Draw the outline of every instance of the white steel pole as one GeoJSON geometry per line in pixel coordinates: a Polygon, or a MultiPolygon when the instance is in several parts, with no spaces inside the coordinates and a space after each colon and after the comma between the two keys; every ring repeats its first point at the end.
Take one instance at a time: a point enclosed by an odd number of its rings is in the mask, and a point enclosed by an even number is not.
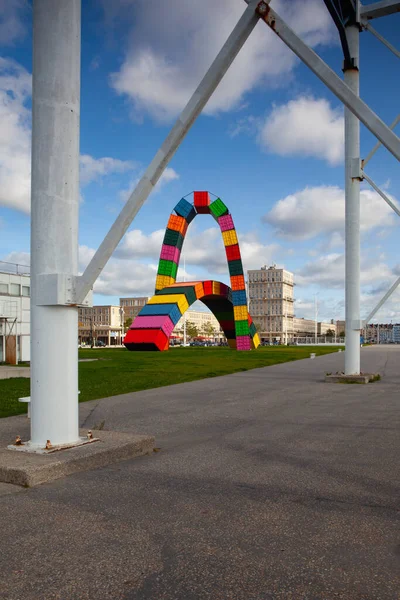
{"type": "Polygon", "coordinates": [[[78,414],[78,309],[74,307],[39,305],[39,276],[53,274],[78,275],[79,145],[80,91],[80,48],[81,0],[33,0],[33,83],[32,106],[32,164],[31,281],[32,288],[31,307],[31,401],[32,407],[31,430],[31,446],[44,446],[49,439],[52,445],[78,442],[79,437],[78,414]]]}
{"type": "MultiPolygon", "coordinates": [[[[359,171],[360,159],[360,124],[358,118],[345,106],[345,305],[346,333],[345,374],[360,374],[360,368],[360,175],[359,171]]],[[[354,61],[353,67],[348,65],[344,72],[344,81],[354,94],[359,95],[359,28],[356,24],[346,27],[346,33],[351,57],[354,61]]]]}
{"type": "MultiPolygon", "coordinates": [[[[186,347],[187,341],[186,319],[186,312],[185,310],[184,317],[184,338],[183,343],[184,341],[184,347],[186,347]]],[[[183,257],[184,261],[184,283],[186,280],[186,266],[185,253],[183,257]]]]}
{"type": "Polygon", "coordinates": [[[314,298],[314,302],[315,320],[315,344],[319,343],[318,342],[318,322],[317,324],[318,313],[317,294],[315,294],[314,298]]]}

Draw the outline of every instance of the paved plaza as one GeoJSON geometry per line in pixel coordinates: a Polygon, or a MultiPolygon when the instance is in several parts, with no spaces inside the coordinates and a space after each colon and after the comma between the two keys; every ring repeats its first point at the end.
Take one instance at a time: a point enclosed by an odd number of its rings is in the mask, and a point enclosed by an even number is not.
{"type": "MultiPolygon", "coordinates": [[[[116,600],[262,600],[277,599],[338,600],[396,600],[400,599],[399,470],[400,444],[399,425],[400,346],[362,348],[362,370],[382,373],[382,380],[368,385],[325,384],[325,373],[343,369],[344,353],[339,353],[220,377],[81,404],[81,426],[90,429],[103,422],[106,430],[156,435],[157,453],[82,473],[28,490],[0,483],[1,505],[0,598],[7,600],[86,600],[110,598],[116,600]]],[[[23,416],[0,420],[2,434],[28,434],[27,419],[23,416]]]]}

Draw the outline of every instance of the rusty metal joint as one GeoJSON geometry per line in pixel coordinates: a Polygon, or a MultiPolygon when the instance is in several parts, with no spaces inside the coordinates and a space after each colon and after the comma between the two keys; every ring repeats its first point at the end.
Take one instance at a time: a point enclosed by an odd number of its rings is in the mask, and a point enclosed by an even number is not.
{"type": "Polygon", "coordinates": [[[88,440],[92,440],[93,438],[93,434],[91,430],[90,429],[87,433],[87,438],[88,440]]]}
{"type": "Polygon", "coordinates": [[[256,12],[262,17],[265,18],[268,14],[270,10],[270,8],[268,4],[265,0],[263,0],[259,2],[256,8],[256,12]]]}
{"type": "Polygon", "coordinates": [[[46,450],[52,449],[53,446],[52,445],[50,440],[47,440],[45,447],[46,450]]]}

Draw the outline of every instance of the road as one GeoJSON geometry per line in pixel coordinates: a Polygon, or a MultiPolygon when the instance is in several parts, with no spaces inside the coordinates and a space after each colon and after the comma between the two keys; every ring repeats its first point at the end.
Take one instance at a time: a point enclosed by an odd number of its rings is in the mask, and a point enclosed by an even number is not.
{"type": "MultiPolygon", "coordinates": [[[[105,421],[105,429],[155,434],[159,451],[152,456],[131,460],[26,490],[4,485],[0,487],[1,524],[0,598],[8,600],[88,600],[111,598],[121,600],[301,600],[396,600],[400,599],[399,468],[400,447],[399,420],[400,347],[385,346],[362,349],[363,371],[380,371],[383,380],[369,385],[325,384],[323,376],[343,368],[343,352],[192,383],[134,393],[81,405],[82,426],[90,428],[105,421]]],[[[25,417],[14,417],[0,422],[0,428],[14,430],[25,417]]]]}

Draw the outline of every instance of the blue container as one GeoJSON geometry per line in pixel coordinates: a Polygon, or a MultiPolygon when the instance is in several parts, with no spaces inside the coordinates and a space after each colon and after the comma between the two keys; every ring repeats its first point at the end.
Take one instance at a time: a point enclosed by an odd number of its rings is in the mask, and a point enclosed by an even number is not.
{"type": "Polygon", "coordinates": [[[232,291],[232,302],[234,306],[242,306],[247,305],[246,292],[245,290],[239,290],[235,291],[232,291]]]}
{"type": "Polygon", "coordinates": [[[166,315],[170,317],[175,326],[182,316],[177,304],[173,303],[167,304],[162,303],[160,304],[146,304],[140,312],[138,316],[166,315]]]}
{"type": "Polygon", "coordinates": [[[193,205],[183,198],[182,198],[175,207],[174,210],[177,214],[178,215],[185,218],[188,223],[190,223],[195,217],[197,213],[193,205]]]}

